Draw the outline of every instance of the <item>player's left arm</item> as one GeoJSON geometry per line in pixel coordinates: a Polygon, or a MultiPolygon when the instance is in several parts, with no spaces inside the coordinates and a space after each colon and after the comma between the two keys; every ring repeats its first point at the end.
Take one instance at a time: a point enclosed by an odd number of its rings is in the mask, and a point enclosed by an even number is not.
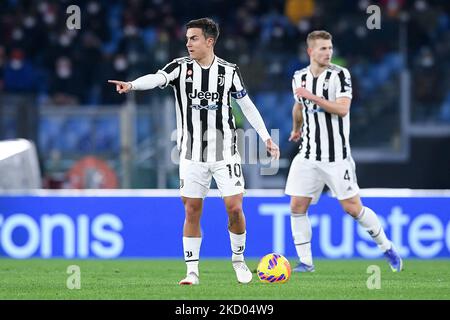
{"type": "Polygon", "coordinates": [[[273,141],[268,132],[264,122],[257,108],[248,95],[246,95],[240,99],[236,99],[237,104],[239,105],[244,115],[252,126],[257,132],[262,139],[266,144],[267,151],[269,152],[274,159],[279,159],[280,154],[278,145],[273,141]]]}
{"type": "Polygon", "coordinates": [[[351,98],[345,97],[340,97],[333,101],[327,100],[311,93],[307,89],[303,88],[299,88],[296,90],[296,94],[309,100],[316,104],[329,113],[336,114],[341,117],[345,117],[348,113],[350,109],[351,102],[351,98]]]}
{"type": "Polygon", "coordinates": [[[313,94],[304,88],[297,88],[295,93],[299,96],[309,100],[316,104],[326,111],[330,113],[336,114],[344,118],[349,112],[351,103],[352,95],[352,90],[351,77],[349,72],[346,68],[342,68],[342,69],[334,78],[334,85],[336,101],[331,101],[313,94]]]}
{"type": "Polygon", "coordinates": [[[252,126],[257,132],[266,145],[267,150],[271,155],[275,159],[279,159],[280,154],[279,147],[274,143],[269,134],[266,127],[264,122],[257,108],[246,92],[238,67],[237,67],[233,78],[233,82],[231,90],[231,94],[232,96],[240,107],[244,115],[252,126]]]}

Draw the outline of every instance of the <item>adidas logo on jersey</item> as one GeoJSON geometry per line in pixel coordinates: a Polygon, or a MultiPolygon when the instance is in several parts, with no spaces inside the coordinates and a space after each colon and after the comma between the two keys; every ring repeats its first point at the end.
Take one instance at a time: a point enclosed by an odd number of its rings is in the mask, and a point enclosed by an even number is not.
{"type": "Polygon", "coordinates": [[[241,186],[243,185],[239,182],[241,181],[236,181],[238,182],[234,185],[237,186],[241,186]]]}

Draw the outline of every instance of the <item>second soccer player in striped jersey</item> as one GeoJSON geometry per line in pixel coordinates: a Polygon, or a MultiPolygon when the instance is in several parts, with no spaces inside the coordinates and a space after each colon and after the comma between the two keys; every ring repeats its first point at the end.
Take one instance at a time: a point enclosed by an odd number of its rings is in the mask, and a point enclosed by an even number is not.
{"type": "Polygon", "coordinates": [[[312,231],[307,212],[311,203],[316,204],[325,184],[327,185],[340,202],[345,212],[352,216],[370,235],[384,254],[393,271],[402,271],[402,260],[387,237],[377,216],[370,208],[363,206],[359,194],[354,162],[351,155],[349,142],[350,122],[349,114],[352,96],[351,76],[347,69],[331,63],[333,50],[331,34],[325,31],[312,31],[307,38],[307,50],[310,57],[310,65],[294,74],[292,85],[295,102],[293,108],[293,128],[289,141],[301,141],[299,152],[292,162],[287,180],[285,193],[291,196],[291,227],[295,246],[300,261],[293,271],[304,272],[314,272],[311,248],[312,231]]]}
{"type": "Polygon", "coordinates": [[[149,74],[130,82],[111,80],[119,93],[125,93],[131,90],[145,90],[159,87],[163,88],[169,85],[174,89],[176,104],[177,136],[177,144],[180,154],[180,191],[185,210],[185,219],[183,231],[183,242],[184,256],[187,267],[187,276],[178,283],[182,285],[192,285],[199,284],[199,259],[202,236],[200,226],[200,218],[202,213],[203,201],[209,190],[213,176],[224,200],[228,218],[228,226],[232,255],[232,264],[239,282],[246,283],[251,282],[252,274],[244,260],[244,253],[246,242],[246,222],[242,207],[244,187],[240,156],[237,150],[235,121],[231,109],[230,96],[235,99],[247,119],[265,143],[267,150],[275,160],[279,158],[279,148],[272,140],[256,107],[248,96],[238,67],[214,55],[214,47],[219,35],[218,25],[208,17],[190,21],[186,26],[186,46],[190,56],[176,59],[154,74],[149,74]]]}

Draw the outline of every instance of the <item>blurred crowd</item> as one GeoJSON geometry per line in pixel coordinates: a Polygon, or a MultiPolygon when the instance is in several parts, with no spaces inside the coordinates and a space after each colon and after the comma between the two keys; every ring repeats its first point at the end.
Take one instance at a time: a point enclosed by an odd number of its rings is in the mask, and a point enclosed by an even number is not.
{"type": "Polygon", "coordinates": [[[117,94],[107,83],[108,78],[131,80],[141,75],[154,72],[176,57],[186,55],[184,24],[192,19],[208,16],[220,22],[221,34],[215,53],[229,61],[239,64],[250,92],[289,91],[293,71],[308,64],[304,39],[312,29],[326,29],[333,34],[335,41],[335,61],[354,70],[355,96],[369,94],[377,83],[385,80],[379,73],[371,72],[371,68],[386,66],[397,71],[403,67],[404,61],[391,54],[399,54],[401,47],[399,33],[401,24],[407,26],[407,37],[408,68],[412,71],[413,99],[419,105],[436,104],[437,115],[446,116],[442,109],[447,98],[450,106],[449,72],[450,42],[449,2],[436,0],[327,1],[323,0],[183,0],[89,0],[83,1],[61,0],[1,0],[0,8],[0,93],[36,93],[39,105],[107,105],[124,103],[125,96],[117,94]],[[366,8],[372,4],[379,5],[383,14],[380,30],[369,30],[366,26],[367,15],[366,8]],[[77,4],[81,10],[81,30],[67,30],[66,21],[70,14],[66,13],[67,6],[77,4]]]}

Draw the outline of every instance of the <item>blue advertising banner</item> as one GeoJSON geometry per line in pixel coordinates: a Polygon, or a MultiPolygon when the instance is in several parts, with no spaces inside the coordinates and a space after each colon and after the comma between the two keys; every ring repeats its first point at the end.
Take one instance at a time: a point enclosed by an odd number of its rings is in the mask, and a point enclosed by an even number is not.
{"type": "MultiPolygon", "coordinates": [[[[184,218],[183,206],[179,197],[163,195],[159,196],[64,196],[50,194],[46,196],[34,195],[0,195],[0,257],[29,258],[35,257],[48,258],[182,258],[182,230],[184,218]]],[[[364,204],[372,209],[379,215],[388,237],[394,242],[402,257],[421,258],[450,258],[450,197],[368,197],[363,199],[364,204]]],[[[379,258],[381,253],[369,236],[351,217],[344,213],[337,200],[324,194],[317,205],[311,207],[309,211],[313,231],[312,248],[314,257],[333,258],[379,258]]],[[[247,224],[247,241],[246,256],[258,258],[270,252],[278,252],[290,257],[296,255],[291,235],[289,198],[285,196],[252,197],[247,195],[244,199],[244,208],[247,224]]],[[[229,257],[231,252],[227,227],[227,218],[222,199],[218,197],[207,197],[205,202],[201,226],[203,234],[201,257],[229,257]]]]}

